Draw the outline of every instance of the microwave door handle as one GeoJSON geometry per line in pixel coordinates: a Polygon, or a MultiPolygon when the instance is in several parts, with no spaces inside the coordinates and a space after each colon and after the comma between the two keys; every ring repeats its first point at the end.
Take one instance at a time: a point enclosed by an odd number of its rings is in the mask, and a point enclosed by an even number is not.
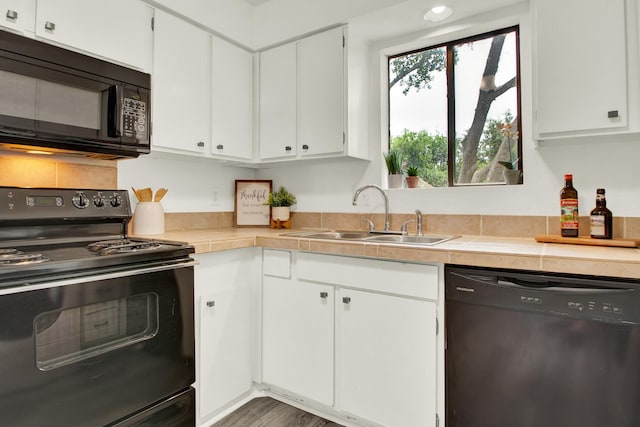
{"type": "Polygon", "coordinates": [[[121,100],[122,86],[118,84],[109,86],[107,120],[107,133],[109,137],[116,138],[121,137],[122,133],[122,125],[121,121],[122,117],[122,102],[121,100]]]}

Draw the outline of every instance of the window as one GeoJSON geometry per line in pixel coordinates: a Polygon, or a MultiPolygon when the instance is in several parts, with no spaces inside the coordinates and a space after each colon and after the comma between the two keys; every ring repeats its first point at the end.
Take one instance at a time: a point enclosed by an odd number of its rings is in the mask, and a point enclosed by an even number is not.
{"type": "Polygon", "coordinates": [[[416,166],[423,187],[436,187],[510,183],[508,176],[515,174],[516,184],[522,181],[522,146],[520,132],[519,56],[518,27],[513,27],[477,36],[389,57],[388,64],[389,86],[389,150],[399,151],[404,167],[416,166]]]}

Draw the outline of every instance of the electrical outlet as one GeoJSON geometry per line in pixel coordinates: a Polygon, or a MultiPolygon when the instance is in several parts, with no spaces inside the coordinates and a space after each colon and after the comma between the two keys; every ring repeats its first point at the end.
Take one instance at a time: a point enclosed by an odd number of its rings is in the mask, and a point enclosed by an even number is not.
{"type": "Polygon", "coordinates": [[[219,193],[219,188],[214,186],[211,190],[210,195],[210,206],[220,206],[219,193]]]}

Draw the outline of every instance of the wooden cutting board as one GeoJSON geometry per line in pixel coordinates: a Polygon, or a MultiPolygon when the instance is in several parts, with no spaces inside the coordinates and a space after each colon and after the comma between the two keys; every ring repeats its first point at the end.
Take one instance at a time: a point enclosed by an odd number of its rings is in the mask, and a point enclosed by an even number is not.
{"type": "Polygon", "coordinates": [[[573,244],[599,246],[621,247],[634,248],[640,246],[640,240],[630,239],[597,239],[589,237],[563,237],[559,235],[535,235],[535,240],[539,242],[550,243],[573,244]]]}

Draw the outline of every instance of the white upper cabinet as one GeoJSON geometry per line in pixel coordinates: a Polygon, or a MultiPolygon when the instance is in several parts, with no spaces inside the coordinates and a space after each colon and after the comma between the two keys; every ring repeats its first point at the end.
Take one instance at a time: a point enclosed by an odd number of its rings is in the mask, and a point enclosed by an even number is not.
{"type": "MultiPolygon", "coordinates": [[[[151,25],[153,9],[141,1],[123,0],[111,0],[107,2],[99,0],[38,0],[35,24],[35,36],[56,43],[145,71],[150,73],[153,35],[151,25]]],[[[14,3],[30,3],[27,1],[19,1],[14,3]]]]}
{"type": "Polygon", "coordinates": [[[346,103],[345,92],[345,56],[343,28],[337,28],[297,41],[297,66],[298,70],[297,91],[298,110],[297,121],[297,138],[301,156],[314,156],[328,154],[340,154],[344,153],[345,131],[345,107],[346,103]]]}
{"type": "Polygon", "coordinates": [[[259,103],[260,131],[260,160],[282,160],[309,157],[340,156],[345,154],[346,97],[345,92],[346,79],[345,64],[344,29],[340,27],[313,35],[260,53],[259,103]]]}
{"type": "Polygon", "coordinates": [[[205,31],[161,10],[156,10],[155,18],[153,76],[152,82],[153,90],[152,104],[153,125],[152,148],[159,147],[180,153],[191,154],[198,153],[204,155],[210,153],[211,136],[211,36],[205,31]]]}
{"type": "Polygon", "coordinates": [[[253,155],[253,54],[220,38],[212,36],[212,121],[212,154],[217,157],[226,157],[251,160],[253,155]]]}
{"type": "Polygon", "coordinates": [[[293,42],[261,52],[259,56],[260,67],[259,88],[259,122],[260,158],[264,160],[287,157],[296,157],[296,119],[297,115],[296,90],[296,43],[293,42]]]}
{"type": "Polygon", "coordinates": [[[36,4],[36,0],[0,0],[0,29],[5,29],[20,33],[34,33],[36,4]]]}
{"type": "Polygon", "coordinates": [[[639,130],[640,118],[638,108],[638,71],[637,6],[636,0],[612,0],[605,2],[586,2],[579,0],[533,0],[531,4],[534,27],[534,108],[535,138],[540,140],[582,136],[612,134],[639,130]]]}

